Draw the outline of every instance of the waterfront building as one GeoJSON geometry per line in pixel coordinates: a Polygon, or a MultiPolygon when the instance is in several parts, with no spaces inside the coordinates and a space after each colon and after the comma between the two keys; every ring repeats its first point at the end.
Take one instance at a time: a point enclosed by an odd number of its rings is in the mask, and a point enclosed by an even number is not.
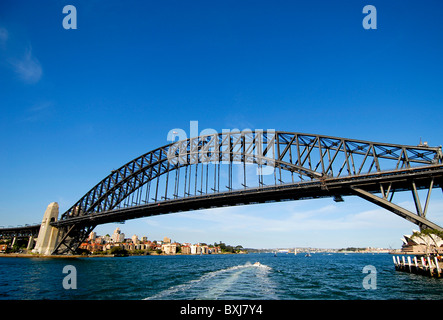
{"type": "Polygon", "coordinates": [[[184,245],[182,246],[181,247],[181,253],[184,254],[191,254],[191,247],[188,245],[184,245]]]}
{"type": "Polygon", "coordinates": [[[92,253],[94,253],[99,252],[104,250],[103,245],[95,243],[89,243],[85,242],[80,245],[80,249],[86,250],[92,253]]]}
{"type": "Polygon", "coordinates": [[[190,254],[196,255],[205,254],[218,254],[222,252],[219,246],[208,245],[199,243],[193,245],[190,243],[183,243],[183,244],[176,242],[172,243],[171,238],[165,237],[164,236],[163,241],[152,240],[154,241],[147,240],[147,236],[143,236],[140,240],[137,235],[134,234],[131,238],[125,238],[125,234],[121,232],[120,228],[117,227],[111,236],[108,235],[104,236],[99,236],[94,232],[90,233],[86,242],[82,243],[79,248],[87,250],[93,253],[100,251],[106,251],[111,249],[116,246],[120,247],[128,251],[141,250],[155,251],[159,250],[166,255],[174,255],[178,252],[185,255],[190,254]]]}
{"type": "Polygon", "coordinates": [[[201,246],[200,248],[199,244],[195,244],[197,245],[192,245],[191,248],[191,254],[201,254],[201,246]]]}
{"type": "Polygon", "coordinates": [[[166,243],[161,246],[162,253],[163,252],[168,255],[175,255],[177,251],[177,244],[175,243],[166,243]]]}
{"type": "Polygon", "coordinates": [[[209,249],[209,253],[213,254],[217,254],[221,253],[221,248],[219,247],[214,247],[209,249]]]}

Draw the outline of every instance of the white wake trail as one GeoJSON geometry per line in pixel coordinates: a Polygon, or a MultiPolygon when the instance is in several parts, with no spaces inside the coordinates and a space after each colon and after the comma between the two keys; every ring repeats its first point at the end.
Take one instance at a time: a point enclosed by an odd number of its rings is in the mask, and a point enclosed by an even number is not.
{"type": "Polygon", "coordinates": [[[191,280],[183,284],[176,286],[171,287],[156,294],[150,297],[145,298],[144,300],[151,300],[160,299],[171,295],[180,291],[185,291],[193,287],[218,275],[245,267],[244,265],[235,266],[223,269],[210,272],[204,275],[197,279],[191,280]]]}
{"type": "Polygon", "coordinates": [[[203,284],[209,289],[200,294],[195,298],[200,299],[215,299],[228,290],[232,286],[233,286],[243,272],[251,268],[257,268],[258,273],[261,274],[262,281],[265,275],[271,268],[265,265],[254,265],[248,262],[244,265],[239,265],[218,270],[207,273],[198,278],[176,286],[171,287],[143,300],[147,300],[166,299],[178,293],[182,293],[187,292],[203,284]],[[222,277],[221,282],[215,282],[214,277],[222,277]],[[222,278],[228,274],[229,275],[224,279],[222,278]],[[235,273],[230,274],[231,272],[235,273]]]}

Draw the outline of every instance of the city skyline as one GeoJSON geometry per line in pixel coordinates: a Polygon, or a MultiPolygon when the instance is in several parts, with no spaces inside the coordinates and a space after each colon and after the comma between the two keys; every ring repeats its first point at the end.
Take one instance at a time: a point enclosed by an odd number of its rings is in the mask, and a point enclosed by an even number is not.
{"type": "MultiPolygon", "coordinates": [[[[232,244],[221,241],[209,242],[199,241],[195,242],[183,241],[177,241],[173,238],[165,237],[159,239],[155,238],[152,238],[145,234],[134,234],[130,236],[126,234],[118,226],[113,233],[108,232],[105,234],[99,234],[95,231],[92,231],[84,243],[95,243],[97,239],[101,239],[107,243],[112,243],[116,244],[127,243],[137,244],[142,243],[156,243],[160,245],[168,243],[175,243],[181,246],[187,246],[191,245],[196,246],[205,246],[216,247],[221,244],[232,246],[232,244]],[[120,237],[116,238],[117,230],[120,237]]],[[[301,246],[288,246],[284,247],[280,246],[276,247],[259,248],[251,247],[245,247],[241,244],[237,244],[235,247],[239,246],[243,249],[266,250],[286,250],[295,249],[297,250],[302,249],[306,250],[310,249],[315,250],[317,249],[322,250],[343,250],[347,248],[366,249],[379,249],[386,250],[392,248],[378,247],[372,247],[368,246],[364,247],[349,246],[345,248],[313,247],[309,246],[305,247],[301,246]]]]}
{"type": "MultiPolygon", "coordinates": [[[[431,1],[426,7],[415,1],[403,1],[401,5],[379,1],[370,2],[377,10],[377,30],[367,30],[362,25],[366,1],[228,1],[220,3],[171,1],[165,2],[71,1],[77,12],[77,29],[64,29],[64,4],[52,0],[42,5],[38,2],[5,0],[0,3],[0,165],[4,168],[0,188],[0,226],[40,223],[48,203],[58,202],[62,214],[110,172],[142,154],[168,143],[168,133],[176,127],[189,133],[190,121],[198,121],[199,129],[212,128],[220,133],[224,129],[272,129],[418,146],[421,140],[432,146],[443,145],[443,78],[443,44],[440,40],[443,28],[439,14],[443,9],[442,1],[431,1]]],[[[345,202],[335,203],[332,198],[219,208],[170,214],[125,221],[128,234],[146,233],[155,237],[168,235],[178,241],[222,242],[254,248],[295,247],[401,247],[401,237],[419,227],[358,197],[343,197],[345,202]]],[[[437,188],[432,194],[427,218],[443,226],[443,196],[437,188]]],[[[395,194],[394,201],[411,210],[415,210],[409,192],[395,194]]],[[[104,224],[94,230],[101,234],[106,229],[113,229],[120,224],[104,224]]]]}
{"type": "MultiPolygon", "coordinates": [[[[397,249],[401,248],[403,235],[409,234],[414,230],[419,230],[419,227],[388,211],[371,204],[365,206],[364,200],[354,197],[344,197],[344,203],[335,203],[331,198],[327,199],[305,200],[277,203],[218,208],[188,212],[176,213],[133,220],[128,220],[123,224],[103,224],[96,228],[97,233],[103,233],[110,228],[120,227],[131,230],[130,234],[143,234],[152,239],[161,239],[165,233],[177,242],[197,242],[212,243],[222,241],[230,244],[259,249],[276,248],[306,247],[325,248],[368,247],[389,248],[397,249]],[[272,217],[272,212],[281,211],[276,218],[272,217]],[[318,202],[318,204],[309,205],[309,202],[318,202]],[[363,206],[367,210],[360,210],[363,206]],[[260,242],[256,239],[260,235],[260,242]]],[[[437,212],[443,209],[443,202],[436,199],[430,205],[429,212],[437,212]]],[[[413,211],[414,203],[407,200],[398,202],[413,211]]]]}

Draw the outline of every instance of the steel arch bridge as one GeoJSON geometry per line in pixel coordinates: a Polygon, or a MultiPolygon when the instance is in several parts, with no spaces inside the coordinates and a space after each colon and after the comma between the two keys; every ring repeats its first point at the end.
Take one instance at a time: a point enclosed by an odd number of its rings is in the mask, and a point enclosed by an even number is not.
{"type": "Polygon", "coordinates": [[[335,201],[343,201],[342,196],[356,195],[388,210],[424,228],[443,229],[426,218],[432,188],[443,188],[443,156],[441,147],[430,147],[421,143],[417,146],[381,143],[319,135],[267,130],[245,130],[204,135],[172,143],[143,154],[113,171],[90,190],[56,221],[50,224],[59,229],[59,236],[53,254],[69,254],[74,252],[96,226],[100,224],[168,213],[218,207],[279,201],[333,197],[335,201]],[[401,191],[410,191],[415,205],[415,213],[392,202],[394,194],[401,191]],[[426,190],[424,206],[419,196],[419,190],[426,190]]]}

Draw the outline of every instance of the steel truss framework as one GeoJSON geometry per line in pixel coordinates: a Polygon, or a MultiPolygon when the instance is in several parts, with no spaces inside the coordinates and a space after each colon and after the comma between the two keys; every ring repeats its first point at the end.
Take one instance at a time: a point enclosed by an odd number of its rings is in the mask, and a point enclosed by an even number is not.
{"type": "Polygon", "coordinates": [[[60,254],[73,253],[97,224],[120,221],[157,214],[239,204],[324,197],[334,197],[334,201],[341,201],[343,195],[356,195],[393,212],[423,228],[441,228],[426,219],[431,190],[443,185],[442,147],[411,146],[364,141],[319,135],[274,131],[249,130],[240,132],[226,132],[201,136],[180,141],[161,147],[140,156],[112,172],[89,191],[52,225],[63,230],[54,253],[60,254]],[[416,214],[393,203],[394,192],[410,190],[416,207],[416,214]],[[420,189],[429,190],[423,207],[418,193],[420,189]]]}

